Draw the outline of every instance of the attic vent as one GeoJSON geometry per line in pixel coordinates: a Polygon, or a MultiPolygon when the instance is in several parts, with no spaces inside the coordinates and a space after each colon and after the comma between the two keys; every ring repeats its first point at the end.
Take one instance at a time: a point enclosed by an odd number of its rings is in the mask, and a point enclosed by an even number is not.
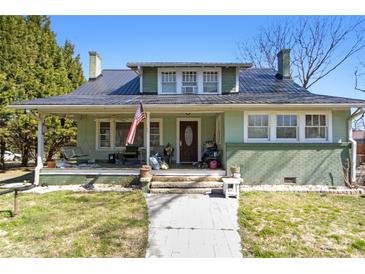
{"type": "Polygon", "coordinates": [[[296,177],[284,177],[284,184],[296,184],[296,177]]]}

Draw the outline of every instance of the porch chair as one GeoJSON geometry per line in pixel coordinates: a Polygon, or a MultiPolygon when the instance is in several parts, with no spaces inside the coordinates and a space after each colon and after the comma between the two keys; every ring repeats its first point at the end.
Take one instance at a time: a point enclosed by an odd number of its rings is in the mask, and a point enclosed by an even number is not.
{"type": "Polygon", "coordinates": [[[84,153],[80,147],[72,146],[66,146],[61,148],[61,152],[63,156],[67,161],[78,160],[79,158],[88,156],[88,155],[84,153]]]}
{"type": "Polygon", "coordinates": [[[138,146],[128,145],[127,144],[126,149],[123,153],[122,151],[121,154],[123,163],[124,165],[125,161],[131,160],[135,160],[138,161],[138,155],[139,153],[138,146]]]}

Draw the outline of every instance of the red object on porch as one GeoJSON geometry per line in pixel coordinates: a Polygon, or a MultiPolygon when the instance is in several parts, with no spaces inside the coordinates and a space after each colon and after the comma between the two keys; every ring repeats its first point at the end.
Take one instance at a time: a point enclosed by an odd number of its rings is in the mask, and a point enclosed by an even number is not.
{"type": "Polygon", "coordinates": [[[131,144],[133,144],[137,128],[138,124],[145,120],[146,119],[146,115],[143,108],[142,102],[140,102],[138,106],[135,114],[134,119],[132,123],[127,137],[126,144],[126,145],[131,144]]]}
{"type": "Polygon", "coordinates": [[[218,164],[216,160],[213,160],[209,162],[209,168],[212,169],[216,169],[217,168],[217,164],[218,164]]]}

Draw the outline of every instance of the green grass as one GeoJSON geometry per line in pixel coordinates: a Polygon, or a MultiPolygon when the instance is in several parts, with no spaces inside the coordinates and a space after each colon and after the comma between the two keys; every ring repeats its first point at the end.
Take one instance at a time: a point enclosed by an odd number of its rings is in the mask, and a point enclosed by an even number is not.
{"type": "Polygon", "coordinates": [[[100,193],[77,193],[62,191],[45,194],[20,194],[19,199],[20,210],[18,215],[12,218],[5,210],[12,208],[12,195],[0,195],[0,257],[144,257],[146,252],[148,224],[147,208],[141,191],[118,193],[114,192],[100,193]]]}
{"type": "Polygon", "coordinates": [[[283,193],[253,192],[241,194],[240,205],[238,216],[242,248],[242,252],[245,257],[365,257],[365,197],[355,196],[324,195],[312,193],[307,194],[283,193]]]}

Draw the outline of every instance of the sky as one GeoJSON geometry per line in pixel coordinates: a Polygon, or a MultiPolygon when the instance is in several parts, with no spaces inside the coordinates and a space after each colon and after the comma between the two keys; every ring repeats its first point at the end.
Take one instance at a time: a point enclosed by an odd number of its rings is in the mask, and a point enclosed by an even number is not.
{"type": "MultiPolygon", "coordinates": [[[[88,51],[97,51],[102,58],[102,69],[116,69],[125,68],[127,62],[136,61],[192,61],[223,62],[238,61],[237,42],[248,40],[257,35],[261,28],[277,21],[285,19],[284,16],[51,16],[51,26],[57,37],[58,43],[62,45],[66,39],[71,41],[75,46],[76,53],[80,54],[85,76],[86,78],[88,73],[88,51]]],[[[354,71],[361,61],[365,63],[365,50],[346,62],[338,69],[309,89],[314,93],[354,98],[365,99],[365,93],[354,90],[354,71]]]]}

